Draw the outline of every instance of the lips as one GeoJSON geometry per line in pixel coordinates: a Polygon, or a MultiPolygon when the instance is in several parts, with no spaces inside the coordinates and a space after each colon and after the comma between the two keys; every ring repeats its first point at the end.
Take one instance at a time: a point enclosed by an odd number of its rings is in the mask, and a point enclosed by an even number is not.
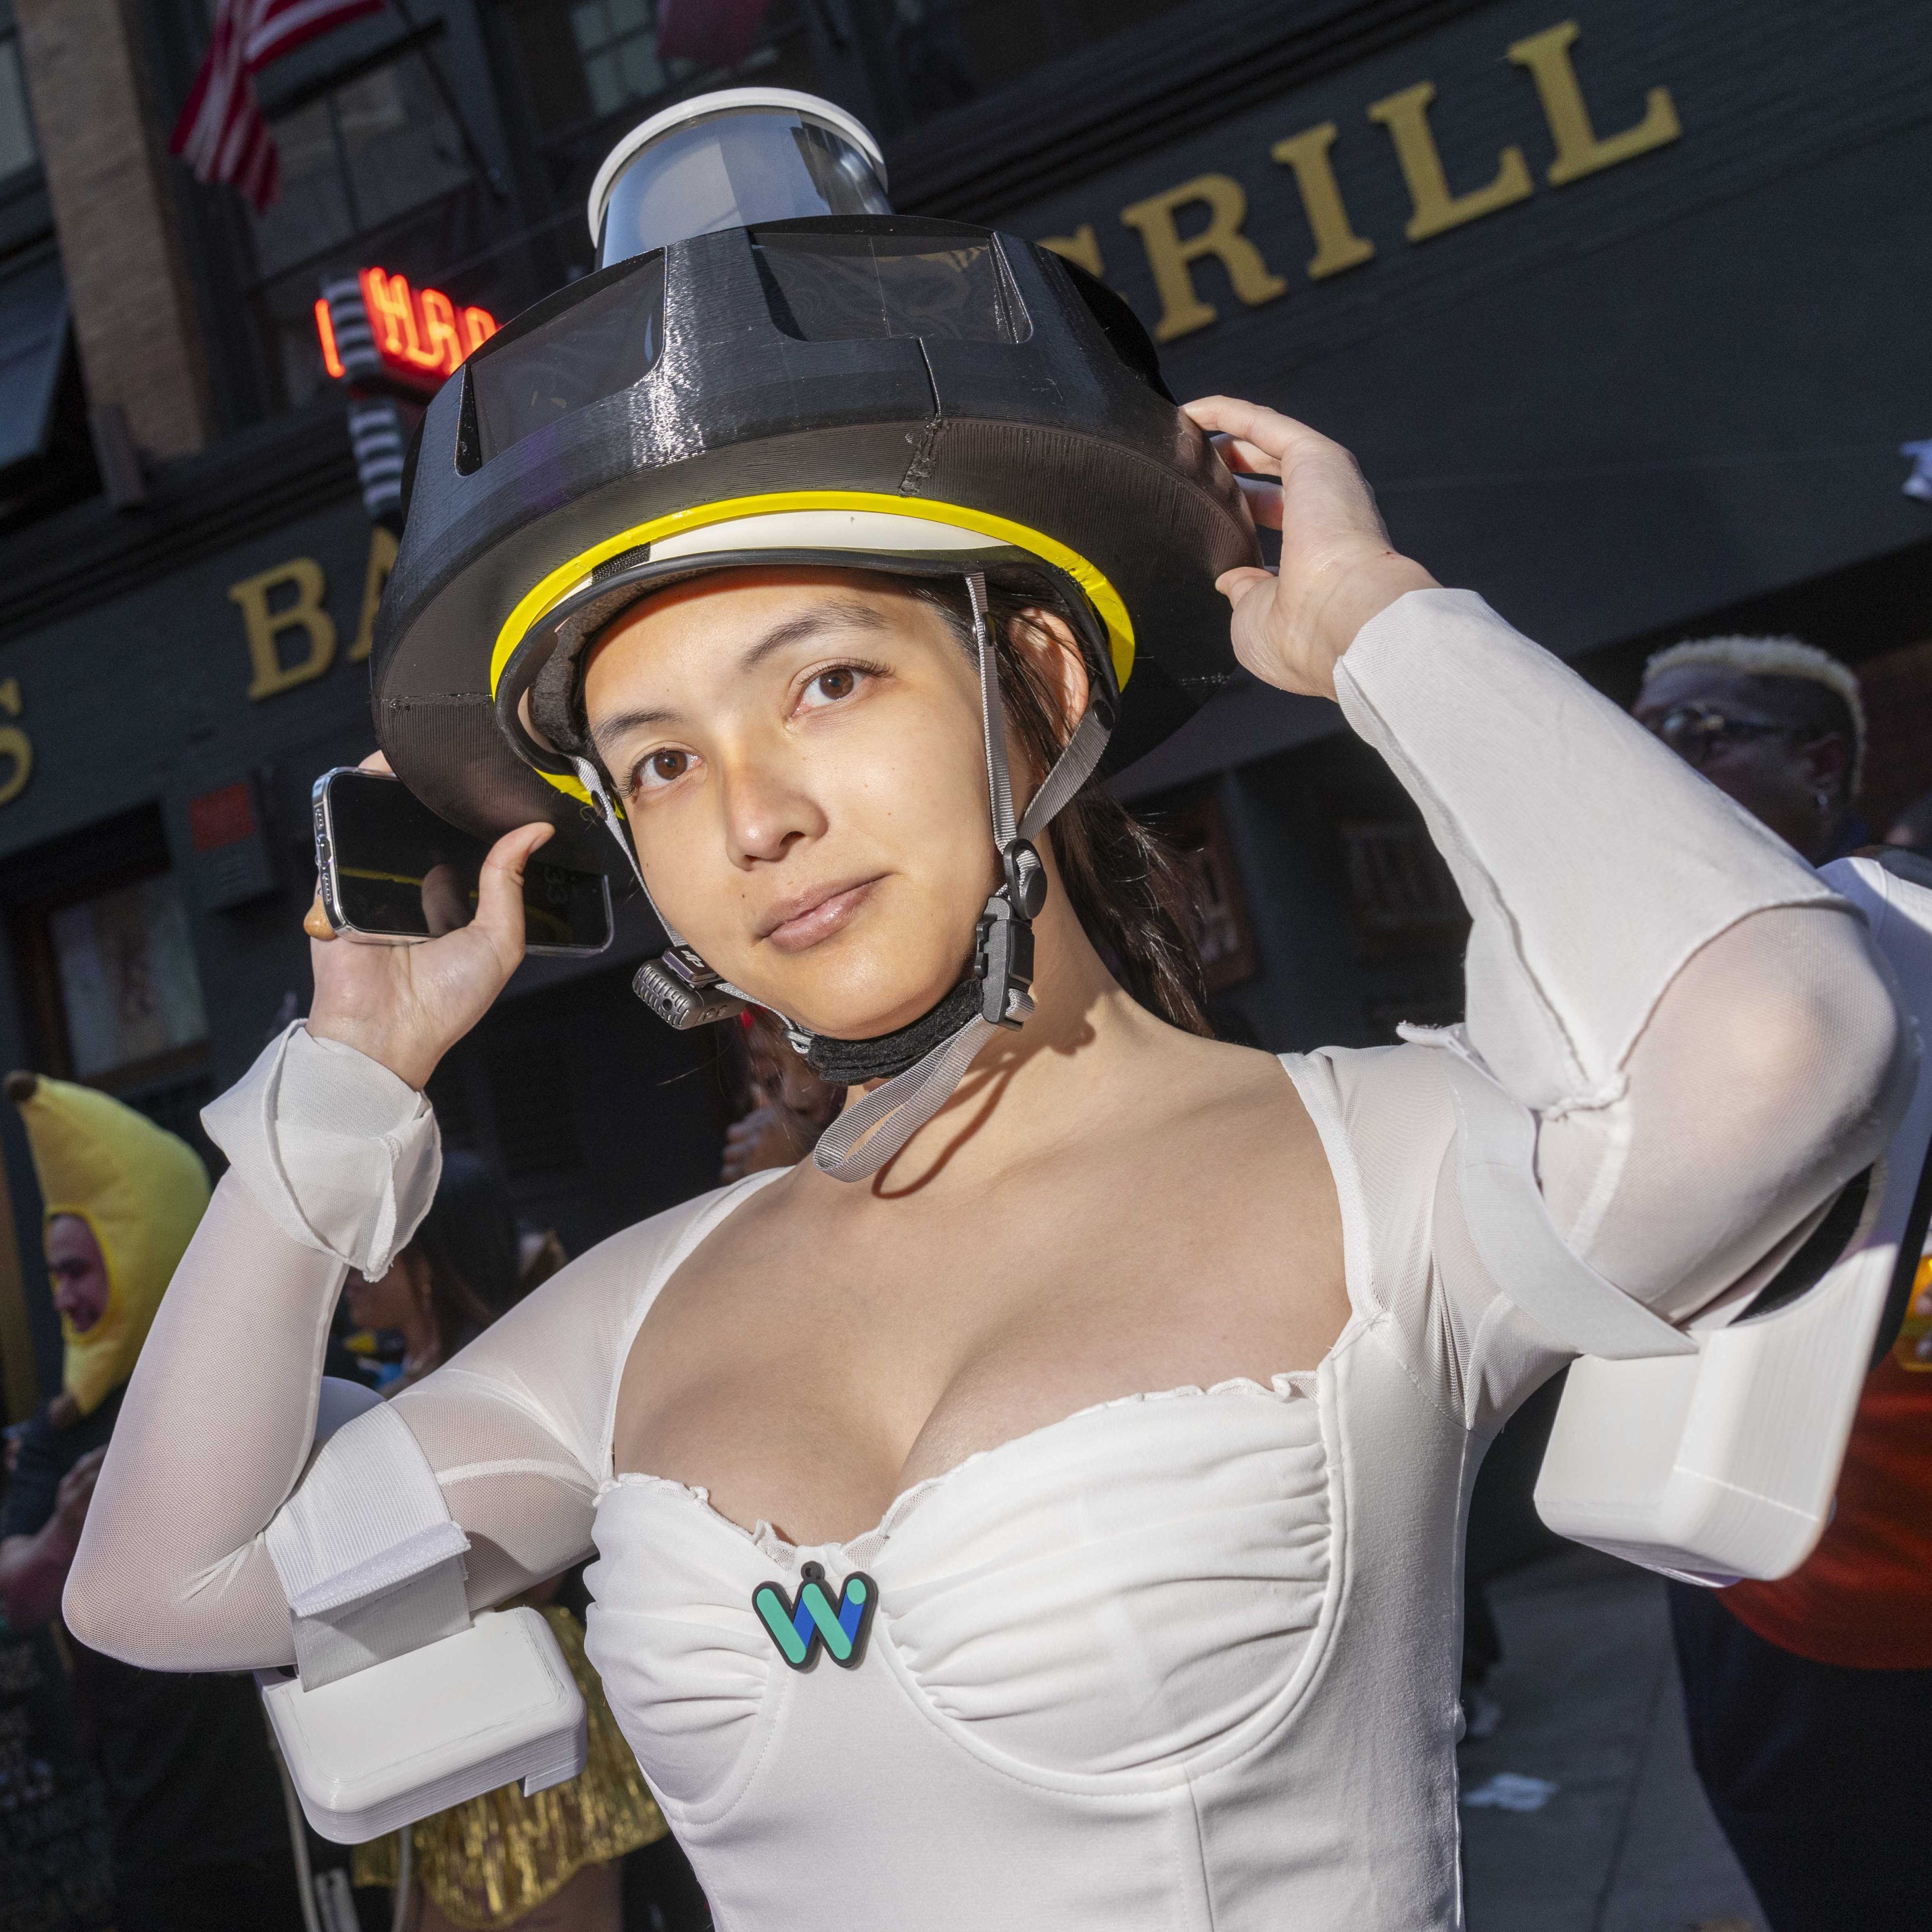
{"type": "Polygon", "coordinates": [[[758,936],[782,952],[797,952],[817,945],[844,928],[869,897],[880,879],[875,877],[838,885],[808,890],[774,904],[759,922],[758,936]]]}

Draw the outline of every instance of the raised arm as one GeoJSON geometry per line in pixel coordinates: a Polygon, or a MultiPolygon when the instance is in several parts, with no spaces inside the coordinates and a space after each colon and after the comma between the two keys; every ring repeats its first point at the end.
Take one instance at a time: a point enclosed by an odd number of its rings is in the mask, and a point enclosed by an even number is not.
{"type": "Polygon", "coordinates": [[[1916,1056],[1863,920],[1786,845],[1545,652],[1520,637],[1472,594],[1434,590],[1408,595],[1366,625],[1336,672],[1343,710],[1416,796],[1473,914],[1466,970],[1466,1044],[1504,1089],[1538,1115],[1537,1172],[1558,1232],[1597,1272],[1672,1320],[1686,1318],[1747,1274],[1880,1151],[1908,1094],[1916,1056]]]}
{"type": "Polygon", "coordinates": [[[1520,637],[1471,592],[1445,590],[1391,547],[1348,453],[1276,413],[1218,398],[1191,407],[1204,425],[1230,436],[1230,460],[1260,478],[1277,477],[1284,541],[1280,577],[1244,570],[1223,579],[1242,662],[1277,687],[1337,698],[1353,728],[1382,752],[1418,802],[1472,912],[1466,1026],[1446,1043],[1472,1057],[1537,1119],[1537,1175],[1558,1232],[1580,1259],[1670,1318],[1682,1320],[1745,1274],[1877,1154],[1909,1091],[1915,1050],[1862,922],[1796,855],[1548,653],[1520,637]]]}
{"type": "MultiPolygon", "coordinates": [[[[207,1112],[208,1130],[232,1162],[164,1300],[122,1405],[64,1593],[64,1612],[76,1636],[109,1654],[158,1669],[231,1669],[287,1662],[293,1654],[286,1604],[263,1534],[309,1461],[328,1323],[348,1267],[380,1275],[428,1208],[440,1166],[434,1120],[420,1090],[442,1052],[482,1016],[522,956],[521,867],[548,828],[529,827],[500,842],[484,869],[478,918],[462,930],[416,948],[358,946],[315,934],[316,998],[310,1020],[272,1046],[245,1079],[207,1112]]],[[[598,1359],[560,1331],[551,1350],[532,1343],[526,1358],[554,1369],[544,1400],[512,1377],[452,1364],[397,1403],[470,1544],[467,1588],[472,1604],[494,1601],[584,1554],[596,1480],[575,1415],[577,1382],[598,1359]]],[[[548,1310],[576,1307],[566,1270],[517,1316],[542,1330],[548,1310]]]]}

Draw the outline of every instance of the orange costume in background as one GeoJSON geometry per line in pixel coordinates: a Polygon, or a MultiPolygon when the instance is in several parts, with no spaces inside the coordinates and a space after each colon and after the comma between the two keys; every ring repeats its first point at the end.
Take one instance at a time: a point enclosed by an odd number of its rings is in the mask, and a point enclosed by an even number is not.
{"type": "Polygon", "coordinates": [[[1782,1648],[1818,1663],[1868,1670],[1932,1669],[1932,1358],[1921,1358],[1920,1346],[1932,1337],[1932,1258],[1921,1262],[1904,1333],[1864,1384],[1840,1478],[1834,1513],[1813,1555],[1793,1574],[1776,1582],[1741,1582],[1722,1593],[1724,1606],[1755,1634],[1782,1648]]]}

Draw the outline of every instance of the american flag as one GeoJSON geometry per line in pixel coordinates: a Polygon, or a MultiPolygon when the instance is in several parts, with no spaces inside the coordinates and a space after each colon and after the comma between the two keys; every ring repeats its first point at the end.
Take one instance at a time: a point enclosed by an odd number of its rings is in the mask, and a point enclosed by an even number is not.
{"type": "Polygon", "coordinates": [[[254,91],[253,76],[267,64],[322,32],[383,8],[387,0],[220,0],[208,52],[173,132],[170,151],[186,159],[200,182],[232,184],[260,212],[274,200],[280,184],[278,154],[254,91]]]}

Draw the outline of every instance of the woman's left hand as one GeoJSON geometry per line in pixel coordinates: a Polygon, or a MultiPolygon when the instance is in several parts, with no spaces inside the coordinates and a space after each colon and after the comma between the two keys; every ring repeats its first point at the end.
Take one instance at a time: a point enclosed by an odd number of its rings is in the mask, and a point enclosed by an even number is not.
{"type": "Polygon", "coordinates": [[[1366,622],[1410,589],[1437,587],[1430,573],[1392,548],[1367,485],[1349,452],[1299,422],[1262,406],[1217,395],[1190,404],[1185,412],[1201,428],[1222,437],[1220,453],[1238,475],[1280,479],[1276,487],[1250,492],[1256,521],[1282,532],[1279,572],[1244,566],[1224,574],[1216,584],[1233,608],[1232,635],[1237,658],[1253,674],[1280,689],[1333,698],[1334,666],[1366,622]]]}

